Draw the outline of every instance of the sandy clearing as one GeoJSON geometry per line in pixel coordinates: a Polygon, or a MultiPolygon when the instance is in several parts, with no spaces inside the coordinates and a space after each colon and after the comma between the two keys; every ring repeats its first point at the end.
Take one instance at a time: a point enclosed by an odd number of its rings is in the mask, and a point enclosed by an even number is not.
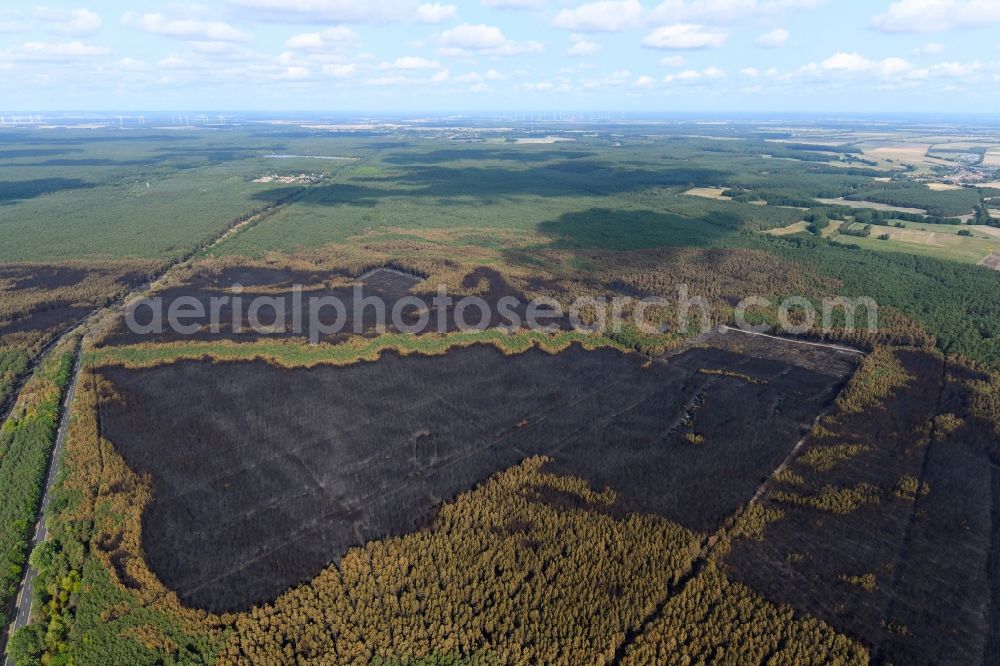
{"type": "Polygon", "coordinates": [[[843,224],[843,221],[831,221],[827,228],[822,230],[821,235],[824,238],[831,238],[838,234],[840,229],[843,224]]]}
{"type": "Polygon", "coordinates": [[[958,235],[892,227],[872,227],[872,235],[876,236],[884,234],[889,236],[890,240],[897,240],[905,242],[929,246],[939,247],[943,247],[956,244],[956,241],[962,241],[958,235]]]}
{"type": "Polygon", "coordinates": [[[828,199],[817,198],[816,201],[824,204],[845,206],[853,208],[865,208],[878,210],[899,212],[926,215],[926,211],[922,209],[901,207],[878,203],[863,201],[853,201],[842,198],[828,199]]]}
{"type": "Polygon", "coordinates": [[[783,236],[803,232],[807,230],[807,224],[804,220],[785,227],[773,229],[767,231],[764,233],[775,236],[783,236]]]}
{"type": "Polygon", "coordinates": [[[982,260],[979,264],[985,267],[1000,271],[1000,253],[996,252],[987,257],[982,260]]]}
{"type": "Polygon", "coordinates": [[[696,187],[682,193],[686,195],[719,200],[730,201],[732,197],[724,196],[723,193],[727,189],[725,188],[696,187]]]}
{"type": "Polygon", "coordinates": [[[948,191],[964,189],[961,186],[949,183],[938,183],[926,183],[927,187],[933,191],[948,191]]]}

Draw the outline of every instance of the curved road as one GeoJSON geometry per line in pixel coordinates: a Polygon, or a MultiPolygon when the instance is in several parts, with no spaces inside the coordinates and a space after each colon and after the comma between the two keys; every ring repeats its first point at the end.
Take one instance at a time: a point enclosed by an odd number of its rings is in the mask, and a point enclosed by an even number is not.
{"type": "MultiPolygon", "coordinates": [[[[63,397],[60,421],[56,439],[51,454],[35,531],[31,539],[29,552],[45,539],[47,535],[44,517],[51,498],[51,491],[56,478],[70,418],[70,407],[74,398],[80,369],[80,348],[79,343],[75,353],[70,383],[63,397]]],[[[27,563],[16,603],[16,613],[9,629],[8,639],[17,630],[27,625],[29,620],[33,596],[33,585],[38,573],[27,563]]],[[[3,666],[13,666],[13,662],[5,656],[3,666]]]]}

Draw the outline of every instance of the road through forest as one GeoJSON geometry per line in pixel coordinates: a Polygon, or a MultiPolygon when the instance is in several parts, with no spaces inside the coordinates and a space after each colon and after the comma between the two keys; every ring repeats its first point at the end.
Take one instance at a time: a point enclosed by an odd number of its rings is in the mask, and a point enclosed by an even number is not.
{"type": "MultiPolygon", "coordinates": [[[[62,401],[60,421],[55,443],[50,458],[49,465],[34,533],[29,544],[29,552],[33,551],[36,546],[46,539],[47,533],[44,516],[51,499],[51,491],[56,478],[70,418],[70,407],[75,395],[81,365],[80,360],[81,346],[78,342],[75,350],[71,379],[62,401]]],[[[8,638],[19,629],[27,625],[29,620],[33,596],[33,587],[37,572],[28,563],[25,567],[24,575],[16,601],[16,612],[9,630],[8,638]]],[[[14,666],[12,661],[5,655],[4,666],[14,666]]]]}
{"type": "MultiPolygon", "coordinates": [[[[132,299],[155,288],[171,271],[189,263],[195,258],[227,239],[234,233],[252,226],[300,198],[307,188],[303,188],[299,192],[274,205],[268,207],[246,220],[234,220],[220,233],[191,252],[166,266],[159,275],[147,283],[128,291],[108,305],[95,309],[81,321],[73,325],[44,346],[34,359],[16,385],[17,391],[10,400],[9,409],[5,410],[0,423],[6,420],[17,401],[17,394],[45,356],[68,336],[82,330],[86,336],[89,323],[99,320],[104,313],[119,308],[126,307],[132,299]]],[[[81,369],[81,352],[84,344],[81,338],[76,347],[71,381],[63,398],[59,427],[51,455],[40,507],[36,517],[35,528],[29,546],[29,553],[46,538],[45,514],[59,467],[78,377],[81,369]]],[[[34,582],[38,572],[26,562],[16,598],[15,614],[12,622],[5,632],[0,635],[0,647],[4,652],[3,666],[15,666],[6,655],[6,647],[10,637],[19,629],[27,625],[30,619],[34,582]]]]}

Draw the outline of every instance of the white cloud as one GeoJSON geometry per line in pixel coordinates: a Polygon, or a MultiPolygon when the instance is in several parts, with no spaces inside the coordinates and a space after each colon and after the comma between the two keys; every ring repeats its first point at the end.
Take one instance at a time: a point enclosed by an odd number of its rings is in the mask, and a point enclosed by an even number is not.
{"type": "Polygon", "coordinates": [[[288,66],[280,76],[280,78],[291,80],[300,80],[309,78],[310,72],[307,67],[297,66],[288,66]]]}
{"type": "Polygon", "coordinates": [[[839,52],[818,63],[811,63],[801,68],[790,76],[801,76],[820,77],[828,75],[840,76],[875,75],[887,79],[896,79],[906,76],[912,76],[915,67],[907,60],[897,57],[892,57],[877,61],[868,58],[857,52],[839,52]]]}
{"type": "Polygon", "coordinates": [[[637,78],[634,83],[635,86],[641,88],[649,88],[654,86],[656,82],[655,79],[647,75],[644,75],[637,78]]]}
{"type": "Polygon", "coordinates": [[[944,62],[925,68],[916,69],[910,72],[908,76],[914,79],[943,78],[965,79],[980,73],[984,68],[984,64],[977,62],[966,63],[952,62],[944,62]]]}
{"type": "Polygon", "coordinates": [[[937,55],[943,53],[945,49],[943,44],[935,42],[929,42],[914,50],[914,54],[919,55],[937,55]]]}
{"type": "Polygon", "coordinates": [[[184,69],[192,67],[195,64],[175,54],[171,54],[157,62],[157,66],[161,68],[172,69],[184,69]]]}
{"type": "Polygon", "coordinates": [[[448,81],[450,78],[450,71],[445,69],[435,73],[431,78],[431,81],[435,83],[442,83],[448,81]]]}
{"type": "Polygon", "coordinates": [[[553,21],[555,27],[571,30],[590,32],[615,32],[638,25],[643,14],[643,8],[639,0],[601,0],[603,1],[585,3],[573,9],[564,9],[557,14],[553,21]]]}
{"type": "Polygon", "coordinates": [[[65,43],[27,42],[14,53],[24,59],[45,61],[69,59],[83,57],[96,57],[110,54],[110,48],[86,44],[79,41],[65,43]]]}
{"type": "Polygon", "coordinates": [[[286,47],[293,50],[319,52],[334,50],[358,44],[360,40],[356,32],[345,26],[335,26],[319,32],[305,33],[292,36],[286,43],[286,47]]]}
{"type": "Polygon", "coordinates": [[[723,46],[728,38],[727,33],[705,31],[703,25],[679,23],[658,28],[644,38],[643,45],[650,48],[670,50],[716,48],[723,46]]]}
{"type": "Polygon", "coordinates": [[[805,10],[814,8],[824,4],[825,0],[665,0],[650,11],[649,16],[650,20],[657,23],[672,22],[692,22],[717,25],[725,25],[742,23],[755,16],[775,17],[792,10],[805,10]]]}
{"type": "Polygon", "coordinates": [[[820,62],[820,69],[828,71],[859,72],[871,69],[875,63],[856,52],[848,53],[844,52],[840,52],[820,62]]]}
{"type": "Polygon", "coordinates": [[[872,25],[885,32],[934,32],[965,28],[983,28],[1000,22],[1000,3],[995,0],[900,0],[891,4],[886,12],[873,18],[872,25]]]}
{"type": "Polygon", "coordinates": [[[30,24],[21,20],[6,18],[0,19],[0,33],[17,33],[28,32],[31,28],[30,24]]]}
{"type": "Polygon", "coordinates": [[[883,77],[890,78],[903,74],[913,69],[913,65],[904,59],[896,57],[892,57],[884,60],[879,63],[878,68],[883,77]]]}
{"type": "Polygon", "coordinates": [[[680,55],[675,55],[673,56],[666,56],[660,59],[659,62],[660,66],[673,68],[674,67],[683,67],[686,63],[686,59],[680,55]]]}
{"type": "Polygon", "coordinates": [[[43,28],[50,32],[75,36],[83,36],[90,35],[98,31],[102,24],[100,17],[94,12],[85,8],[75,9],[69,12],[45,7],[38,7],[33,11],[34,16],[43,23],[43,28]]]}
{"type": "Polygon", "coordinates": [[[324,74],[336,78],[346,78],[353,77],[357,72],[357,65],[353,63],[338,63],[336,64],[329,64],[323,65],[322,70],[324,74]]]}
{"type": "Polygon", "coordinates": [[[242,45],[229,42],[207,41],[194,41],[189,43],[192,50],[199,53],[212,55],[221,58],[225,58],[230,60],[237,59],[250,59],[255,55],[254,52],[242,46],[242,45]]]}
{"type": "Polygon", "coordinates": [[[481,24],[474,25],[470,24],[461,24],[442,33],[439,42],[444,47],[472,51],[484,50],[503,46],[507,41],[498,27],[481,24]]]}
{"type": "Polygon", "coordinates": [[[566,55],[575,56],[587,56],[599,53],[602,49],[601,45],[595,42],[579,39],[580,40],[575,40],[571,47],[566,51],[566,55]]]}
{"type": "Polygon", "coordinates": [[[740,70],[740,75],[746,78],[757,78],[760,74],[759,70],[752,67],[748,67],[740,70]]]}
{"type": "Polygon", "coordinates": [[[442,68],[439,62],[415,56],[398,57],[393,63],[383,63],[382,68],[392,68],[406,70],[434,70],[442,68]]]}
{"type": "Polygon", "coordinates": [[[669,75],[665,77],[664,81],[669,83],[675,80],[682,81],[693,81],[701,78],[701,73],[695,70],[687,70],[675,75],[669,75]]]}
{"type": "Polygon", "coordinates": [[[554,89],[554,84],[548,81],[542,81],[540,82],[528,83],[523,86],[525,90],[537,92],[547,92],[554,89]]]}
{"type": "Polygon", "coordinates": [[[870,59],[856,52],[840,52],[818,63],[810,63],[792,72],[781,76],[780,80],[788,81],[803,77],[820,81],[825,79],[854,81],[867,79],[882,81],[881,89],[892,90],[912,89],[924,81],[935,80],[947,81],[954,90],[961,90],[955,84],[985,80],[1000,67],[1000,63],[984,64],[980,62],[943,62],[927,67],[918,68],[904,58],[892,57],[881,60],[870,59]]]}
{"type": "Polygon", "coordinates": [[[458,82],[469,83],[483,82],[483,77],[476,72],[470,72],[456,77],[453,79],[458,82]]]}
{"type": "Polygon", "coordinates": [[[176,39],[188,40],[243,42],[250,41],[250,36],[221,21],[205,21],[194,19],[168,19],[159,13],[138,14],[131,12],[126,12],[122,18],[122,23],[126,25],[143,31],[176,39]]]}
{"type": "Polygon", "coordinates": [[[416,18],[416,3],[402,0],[229,0],[229,4],[254,18],[295,24],[308,23],[341,23],[386,22],[416,18]]]}
{"type": "Polygon", "coordinates": [[[631,72],[627,69],[614,72],[603,79],[602,83],[606,85],[621,85],[629,81],[632,77],[631,72]]]}
{"type": "Polygon", "coordinates": [[[537,9],[547,5],[547,0],[481,0],[481,4],[487,7],[501,9],[537,9]]]}
{"type": "Polygon", "coordinates": [[[432,24],[444,22],[456,18],[458,9],[456,5],[446,5],[438,3],[426,3],[418,6],[416,10],[417,16],[417,20],[423,23],[428,23],[432,24]]]}
{"type": "Polygon", "coordinates": [[[537,42],[518,43],[507,39],[498,27],[481,24],[461,24],[442,33],[439,39],[439,54],[447,56],[459,56],[480,54],[501,56],[540,52],[543,48],[541,44],[537,42]]]}
{"type": "Polygon", "coordinates": [[[440,23],[457,17],[458,5],[438,2],[420,2],[416,0],[228,0],[228,4],[245,16],[255,20],[299,24],[375,23],[380,24],[396,22],[440,23]]]}
{"type": "Polygon", "coordinates": [[[756,44],[767,47],[778,47],[784,45],[790,37],[789,31],[785,29],[777,28],[759,36],[756,40],[756,44]]]}
{"type": "Polygon", "coordinates": [[[126,71],[144,71],[148,69],[148,64],[141,60],[126,57],[119,60],[116,63],[119,68],[126,71]]]}
{"type": "Polygon", "coordinates": [[[629,69],[621,69],[610,73],[600,78],[587,79],[582,82],[582,87],[590,90],[609,87],[617,87],[629,85],[635,85],[636,81],[644,78],[643,76],[635,77],[629,69]]]}
{"type": "Polygon", "coordinates": [[[713,66],[704,69],[700,71],[696,70],[686,70],[677,74],[670,74],[664,77],[664,83],[680,82],[685,83],[697,82],[703,80],[717,80],[725,77],[725,72],[719,68],[713,66]]]}
{"type": "Polygon", "coordinates": [[[382,76],[367,80],[366,83],[373,86],[394,86],[411,83],[411,80],[405,77],[396,75],[389,76],[382,76]]]}

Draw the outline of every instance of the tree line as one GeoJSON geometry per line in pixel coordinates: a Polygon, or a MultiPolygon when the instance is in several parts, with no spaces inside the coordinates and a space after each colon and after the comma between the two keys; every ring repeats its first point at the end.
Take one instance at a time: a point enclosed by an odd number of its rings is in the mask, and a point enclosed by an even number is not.
{"type": "MultiPolygon", "coordinates": [[[[6,609],[12,600],[22,576],[51,453],[57,429],[63,392],[68,383],[73,362],[75,341],[67,341],[49,355],[24,386],[12,411],[0,430],[0,486],[4,499],[0,506],[0,609],[6,609]]],[[[0,614],[0,624],[6,626],[11,619],[0,614]]]]}

